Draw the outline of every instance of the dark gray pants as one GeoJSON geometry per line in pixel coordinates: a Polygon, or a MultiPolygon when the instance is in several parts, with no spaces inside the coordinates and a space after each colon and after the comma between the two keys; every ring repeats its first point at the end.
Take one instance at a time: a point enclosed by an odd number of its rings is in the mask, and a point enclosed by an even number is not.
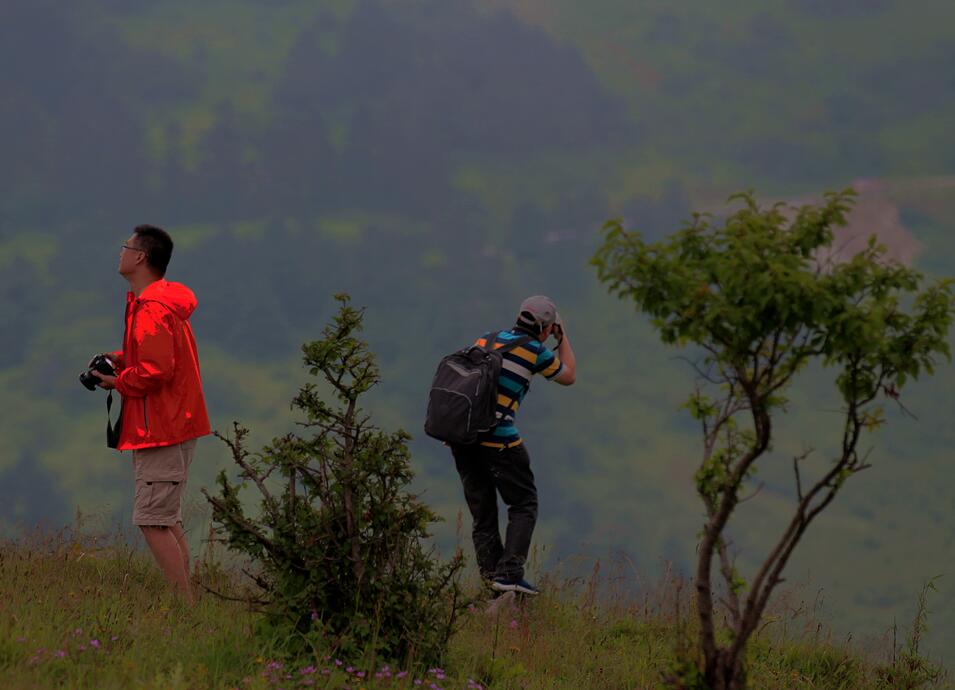
{"type": "Polygon", "coordinates": [[[487,579],[500,578],[521,579],[538,513],[538,499],[529,457],[524,444],[502,450],[478,445],[452,446],[456,467],[461,478],[465,497],[473,519],[472,535],[478,567],[482,576],[487,579]],[[504,543],[502,545],[498,521],[497,492],[508,507],[508,521],[504,543]]]}

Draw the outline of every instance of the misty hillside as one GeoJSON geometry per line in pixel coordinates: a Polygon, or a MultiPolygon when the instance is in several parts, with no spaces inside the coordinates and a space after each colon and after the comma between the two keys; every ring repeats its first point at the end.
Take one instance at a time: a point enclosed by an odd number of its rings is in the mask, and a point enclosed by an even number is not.
{"type": "MultiPolygon", "coordinates": [[[[753,188],[763,199],[803,202],[854,184],[861,194],[847,239],[875,232],[894,254],[935,278],[954,274],[955,257],[955,6],[945,1],[744,1],[734,4],[545,0],[258,0],[191,2],[4,0],[0,10],[0,283],[2,311],[0,518],[9,532],[36,521],[62,525],[80,508],[127,524],[131,506],[128,460],[103,447],[104,396],[85,391],[75,379],[93,353],[119,346],[126,284],[115,272],[120,246],[137,223],[167,227],[177,244],[168,278],[190,284],[200,299],[194,319],[212,425],[223,430],[240,418],[260,443],[291,428],[290,399],[304,380],[298,346],[317,335],[341,290],[366,307],[367,336],[383,370],[371,411],[380,425],[414,433],[414,459],[426,500],[449,521],[437,530],[440,544],[452,544],[456,514],[465,508],[449,453],[421,433],[426,389],[438,358],[491,328],[508,326],[522,297],[542,292],[555,298],[578,354],[579,384],[564,391],[537,381],[518,419],[532,456],[541,494],[541,518],[535,540],[552,562],[627,553],[645,576],[691,564],[702,512],[690,481],[698,454],[697,429],[680,406],[693,388],[693,369],[658,343],[643,316],[607,295],[588,265],[606,218],[620,216],[652,238],[674,231],[692,211],[722,212],[728,193],[753,188]]],[[[836,627],[859,638],[882,635],[897,620],[908,620],[922,581],[955,565],[955,473],[951,470],[953,370],[947,365],[906,392],[914,419],[889,406],[889,425],[872,438],[874,468],[858,477],[810,533],[789,568],[790,579],[821,590],[836,627]]],[[[836,395],[824,371],[813,370],[796,390],[757,499],[746,504],[736,540],[741,566],[751,567],[792,506],[791,456],[813,445],[821,468],[834,437],[836,395]]],[[[955,583],[944,577],[931,609],[929,646],[939,654],[955,648],[955,583]]],[[[197,490],[227,464],[223,447],[208,438],[200,446],[191,481],[195,535],[204,530],[197,490]]]]}

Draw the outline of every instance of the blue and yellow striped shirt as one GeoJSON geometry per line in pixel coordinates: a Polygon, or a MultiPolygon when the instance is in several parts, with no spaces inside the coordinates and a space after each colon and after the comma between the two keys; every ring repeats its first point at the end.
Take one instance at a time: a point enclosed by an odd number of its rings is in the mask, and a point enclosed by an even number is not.
{"type": "MultiPolygon", "coordinates": [[[[541,374],[550,381],[561,372],[563,366],[558,357],[538,340],[534,339],[504,353],[502,367],[498,382],[497,409],[500,421],[493,430],[479,438],[480,445],[498,448],[512,447],[520,444],[522,440],[514,422],[515,415],[529,388],[532,375],[541,374]]],[[[494,344],[495,350],[525,335],[522,331],[515,330],[501,331],[496,334],[494,344]]],[[[477,339],[476,344],[482,347],[486,346],[488,335],[477,339]]]]}

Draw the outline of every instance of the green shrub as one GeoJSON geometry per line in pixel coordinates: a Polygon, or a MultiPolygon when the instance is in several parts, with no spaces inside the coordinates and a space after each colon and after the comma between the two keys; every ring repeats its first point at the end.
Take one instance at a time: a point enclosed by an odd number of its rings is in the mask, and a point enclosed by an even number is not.
{"type": "Polygon", "coordinates": [[[220,436],[230,447],[239,469],[240,484],[233,483],[224,471],[218,476],[219,495],[206,495],[213,507],[213,520],[230,549],[251,558],[255,566],[248,571],[261,592],[257,598],[267,613],[261,632],[272,640],[286,638],[288,650],[329,649],[353,659],[362,654],[404,663],[434,664],[442,657],[462,606],[458,578],[463,562],[460,553],[444,564],[424,544],[428,526],[438,518],[406,488],[412,478],[406,432],[385,433],[374,426],[358,405],[359,397],[379,382],[378,366],[366,343],[357,338],[364,313],[349,306],[349,297],[339,294],[340,310],[318,340],[303,345],[304,361],[311,375],[318,378],[333,402],[326,402],[315,383],[305,383],[292,405],[306,415],[301,425],[313,434],[308,438],[291,433],[277,439],[252,458],[242,444],[248,431],[236,423],[232,439],[220,436]],[[251,483],[262,497],[258,516],[247,515],[239,493],[251,483]]]}

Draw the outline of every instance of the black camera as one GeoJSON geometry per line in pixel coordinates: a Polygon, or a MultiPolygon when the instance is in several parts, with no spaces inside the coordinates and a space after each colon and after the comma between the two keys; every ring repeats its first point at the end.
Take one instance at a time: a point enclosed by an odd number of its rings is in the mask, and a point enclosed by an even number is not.
{"type": "Polygon", "coordinates": [[[104,375],[115,376],[116,374],[113,362],[106,355],[98,354],[88,363],[88,369],[79,375],[79,379],[83,386],[92,392],[97,386],[102,381],[91,372],[96,371],[104,375]]]}

